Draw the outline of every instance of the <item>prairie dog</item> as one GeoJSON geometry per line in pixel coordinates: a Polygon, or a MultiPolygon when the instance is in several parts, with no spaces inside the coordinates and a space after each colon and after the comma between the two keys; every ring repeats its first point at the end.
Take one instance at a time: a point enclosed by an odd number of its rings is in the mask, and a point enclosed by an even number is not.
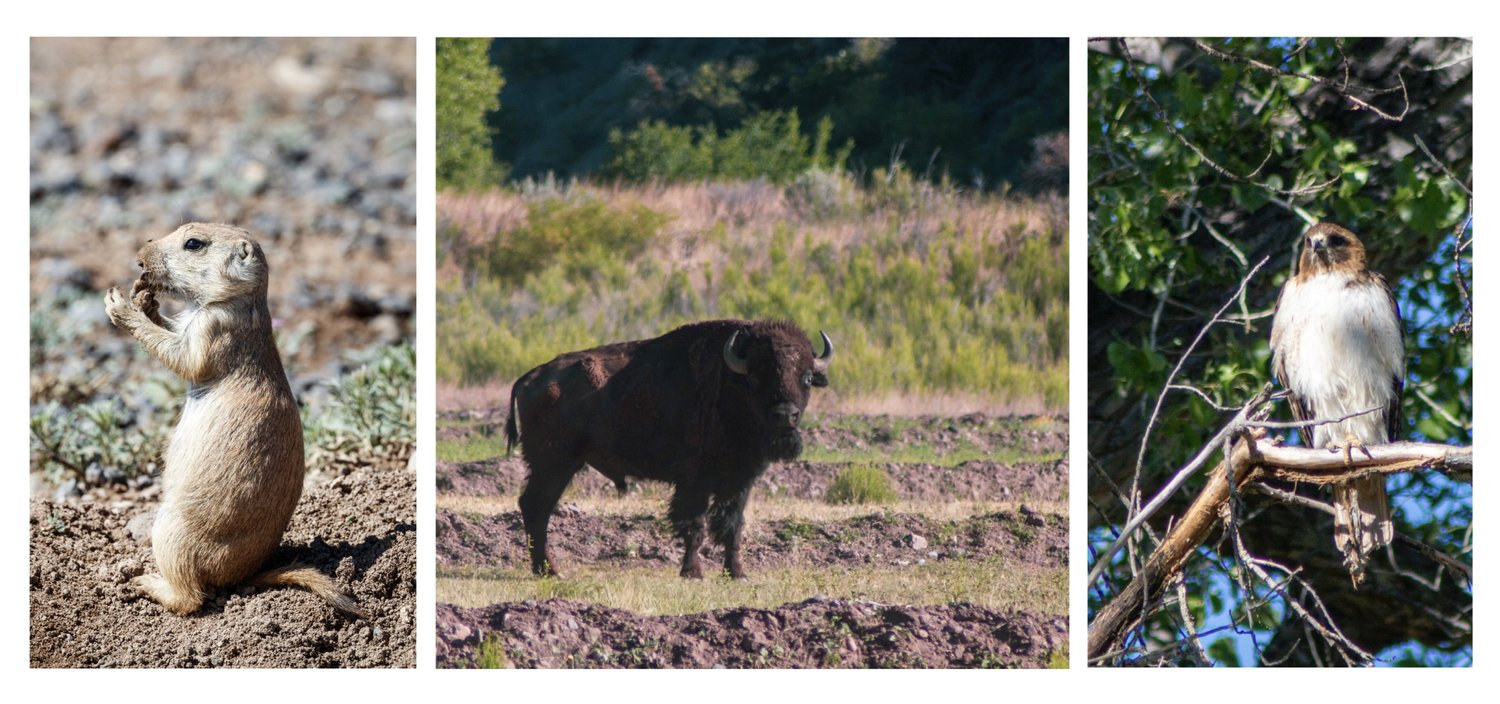
{"type": "Polygon", "coordinates": [[[362,617],[354,601],[314,568],[294,565],[255,574],[279,543],[301,494],[305,470],[302,425],[274,340],[267,298],[268,267],[261,248],[245,230],[230,225],[189,223],[162,239],[150,240],[137,254],[143,272],[127,298],[113,287],[105,296],[106,311],[114,325],[131,333],[155,359],[190,383],[185,406],[165,451],[162,478],[163,500],[152,529],[152,550],[160,573],[137,576],[133,584],[174,614],[190,614],[200,609],[208,590],[249,581],[259,586],[293,585],[314,592],[339,609],[362,617]],[[168,294],[186,301],[188,309],[171,321],[160,316],[156,294],[168,294]]]}

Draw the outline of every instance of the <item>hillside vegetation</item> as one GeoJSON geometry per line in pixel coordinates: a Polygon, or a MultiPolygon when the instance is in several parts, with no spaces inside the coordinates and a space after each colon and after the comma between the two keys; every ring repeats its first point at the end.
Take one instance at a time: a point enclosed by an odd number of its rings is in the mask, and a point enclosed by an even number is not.
{"type": "Polygon", "coordinates": [[[838,346],[831,390],[835,399],[960,394],[987,397],[1013,408],[1056,411],[1065,408],[1067,393],[1067,260],[1066,201],[1053,195],[1026,196],[967,193],[918,179],[898,164],[862,188],[848,175],[811,169],[783,187],[762,180],[621,186],[525,181],[513,189],[439,196],[438,373],[440,381],[461,387],[511,379],[560,353],[608,342],[655,336],[685,322],[722,317],[793,319],[814,337],[824,329],[838,346]]]}

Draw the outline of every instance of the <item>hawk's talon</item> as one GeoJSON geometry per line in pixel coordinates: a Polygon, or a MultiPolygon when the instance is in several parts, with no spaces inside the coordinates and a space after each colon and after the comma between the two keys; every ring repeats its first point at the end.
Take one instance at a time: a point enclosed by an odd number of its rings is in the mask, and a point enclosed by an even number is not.
{"type": "Polygon", "coordinates": [[[1356,448],[1362,452],[1367,459],[1374,460],[1373,455],[1364,445],[1362,441],[1351,433],[1346,435],[1342,444],[1332,441],[1327,443],[1326,448],[1331,452],[1342,452],[1344,455],[1345,465],[1353,465],[1352,453],[1356,448]]]}

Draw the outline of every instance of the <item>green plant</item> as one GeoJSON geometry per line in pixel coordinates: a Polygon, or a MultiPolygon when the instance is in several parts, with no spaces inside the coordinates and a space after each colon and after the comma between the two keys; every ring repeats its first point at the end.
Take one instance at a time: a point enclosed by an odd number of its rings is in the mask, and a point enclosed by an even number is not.
{"type": "MultiPolygon", "coordinates": [[[[941,210],[919,214],[863,206],[813,221],[786,216],[785,193],[777,188],[742,189],[751,202],[734,204],[746,217],[723,218],[723,185],[607,190],[583,184],[534,197],[511,193],[444,197],[444,222],[473,224],[455,240],[482,244],[452,254],[463,275],[447,275],[438,284],[438,379],[467,385],[512,379],[558,354],[607,342],[656,336],[687,322],[717,317],[792,318],[812,334],[824,328],[839,346],[839,360],[830,372],[831,386],[846,399],[890,394],[935,395],[958,392],[1055,411],[1065,408],[1068,390],[1065,202],[968,194],[931,206],[941,210]],[[525,221],[496,232],[482,230],[502,212],[525,211],[525,221]]],[[[976,448],[960,444],[944,462],[972,456],[976,448]]]]}
{"type": "Polygon", "coordinates": [[[436,53],[436,152],[438,188],[467,190],[497,185],[503,180],[503,170],[495,163],[491,148],[492,131],[486,122],[486,115],[499,109],[499,92],[504,83],[499,70],[489,64],[488,51],[491,40],[482,38],[438,38],[436,53]]]}
{"type": "Polygon", "coordinates": [[[510,667],[503,640],[498,634],[491,634],[480,641],[475,650],[475,666],[480,669],[505,669],[510,667]]]}
{"type": "Polygon", "coordinates": [[[829,486],[825,494],[825,502],[832,504],[882,504],[894,502],[897,497],[887,474],[881,468],[867,464],[853,464],[839,471],[829,486]]]}
{"type": "Polygon", "coordinates": [[[810,522],[794,518],[787,520],[781,528],[776,531],[777,536],[784,541],[803,540],[810,540],[816,535],[817,526],[810,522]]]}
{"type": "Polygon", "coordinates": [[[157,408],[154,419],[140,423],[117,398],[88,403],[71,409],[54,402],[46,403],[30,417],[32,463],[40,466],[50,482],[58,485],[71,480],[85,487],[133,478],[154,468],[156,459],[169,431],[166,421],[174,411],[169,408],[157,408]]]}
{"type": "Polygon", "coordinates": [[[561,264],[564,274],[570,278],[588,279],[595,273],[617,268],[641,255],[648,244],[668,221],[668,217],[640,204],[623,204],[615,208],[602,199],[589,197],[575,198],[544,197],[527,202],[527,219],[524,226],[492,240],[485,256],[486,274],[515,282],[534,272],[542,271],[555,262],[561,264]]]}
{"type": "Polygon", "coordinates": [[[740,126],[721,135],[713,124],[697,127],[673,126],[661,121],[643,121],[631,132],[611,131],[609,139],[615,153],[607,167],[608,172],[627,181],[749,180],[760,177],[782,185],[813,169],[839,171],[853,148],[852,140],[833,153],[828,152],[834,123],[826,116],[820,120],[812,140],[802,133],[800,117],[795,109],[787,111],[765,111],[747,117],[740,126]]]}
{"type": "Polygon", "coordinates": [[[408,342],[397,345],[380,347],[372,362],[332,382],[330,400],[320,413],[304,412],[304,434],[309,467],[342,472],[361,466],[405,466],[415,445],[415,350],[408,342]]]}

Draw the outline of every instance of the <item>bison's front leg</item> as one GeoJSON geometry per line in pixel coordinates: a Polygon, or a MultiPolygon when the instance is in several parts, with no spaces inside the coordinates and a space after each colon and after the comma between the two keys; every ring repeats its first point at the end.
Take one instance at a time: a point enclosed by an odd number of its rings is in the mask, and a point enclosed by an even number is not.
{"type": "Polygon", "coordinates": [[[750,489],[747,487],[726,493],[716,495],[710,514],[710,527],[715,538],[725,549],[725,568],[733,579],[741,580],[747,577],[741,561],[741,538],[744,524],[743,515],[750,489]]]}
{"type": "Polygon", "coordinates": [[[670,502],[668,517],[672,523],[677,534],[683,541],[685,551],[680,574],[683,578],[702,579],[704,575],[700,557],[700,552],[705,536],[705,514],[708,508],[709,493],[695,486],[679,485],[670,502]]]}

